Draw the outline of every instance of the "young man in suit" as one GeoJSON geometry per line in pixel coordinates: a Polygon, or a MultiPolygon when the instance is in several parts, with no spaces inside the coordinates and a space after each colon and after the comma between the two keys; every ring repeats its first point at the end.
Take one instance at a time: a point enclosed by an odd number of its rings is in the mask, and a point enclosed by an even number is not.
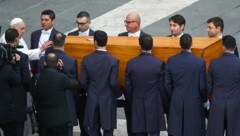
{"type": "Polygon", "coordinates": [[[177,15],[179,14],[175,15],[169,18],[169,25],[171,33],[172,34],[167,37],[180,37],[184,34],[185,22],[185,18],[181,15],[177,15]]]}
{"type": "MultiPolygon", "coordinates": [[[[207,28],[208,36],[210,37],[223,38],[224,22],[222,18],[220,17],[214,17],[207,20],[207,28]]],[[[239,57],[239,55],[237,45],[236,48],[234,50],[234,54],[239,57]]]]}
{"type": "MultiPolygon", "coordinates": [[[[77,61],[73,58],[64,53],[65,35],[61,33],[58,33],[53,36],[53,49],[52,53],[55,53],[58,57],[60,59],[63,61],[65,71],[69,74],[71,74],[77,81],[77,61]]],[[[77,111],[76,113],[77,108],[81,108],[79,107],[76,108],[76,105],[75,98],[77,94],[76,95],[76,90],[66,90],[66,98],[70,115],[71,120],[68,124],[68,136],[73,136],[73,126],[77,126],[78,125],[77,120],[77,111]]],[[[44,64],[45,56],[41,57],[39,65],[39,71],[43,71],[44,67],[44,64]]]]}
{"type": "MultiPolygon", "coordinates": [[[[17,136],[23,136],[24,134],[24,124],[27,118],[26,112],[27,102],[27,91],[29,91],[30,83],[30,74],[28,62],[28,56],[25,54],[21,52],[18,51],[16,52],[21,58],[19,62],[21,77],[22,81],[20,86],[16,87],[13,88],[12,93],[13,93],[16,110],[16,114],[17,132],[17,136]]],[[[13,46],[17,46],[19,43],[19,34],[17,30],[12,28],[8,29],[7,29],[5,33],[5,38],[8,45],[13,46]]]]}
{"type": "Polygon", "coordinates": [[[69,33],[68,36],[92,36],[94,35],[94,31],[90,28],[91,21],[89,13],[85,11],[82,11],[77,15],[76,24],[78,28],[78,30],[74,31],[69,33]]]}
{"type": "MultiPolygon", "coordinates": [[[[52,41],[53,37],[53,35],[57,33],[58,32],[53,26],[55,23],[55,13],[51,10],[44,10],[41,14],[41,21],[42,29],[32,32],[31,37],[31,49],[41,48],[45,42],[52,41]]],[[[31,62],[31,69],[33,73],[33,74],[38,72],[38,61],[36,60],[31,62]]],[[[46,52],[47,53],[51,51],[52,49],[52,47],[51,47],[47,49],[46,52]]],[[[41,55],[42,57],[45,53],[45,52],[42,52],[41,55]]]]}
{"type": "Polygon", "coordinates": [[[46,55],[44,63],[45,65],[44,69],[35,81],[35,89],[34,96],[36,108],[36,114],[38,123],[39,131],[41,136],[68,136],[68,124],[70,120],[69,112],[66,97],[66,90],[73,90],[78,88],[78,83],[76,79],[74,79],[72,75],[66,73],[64,69],[64,63],[58,57],[55,53],[50,53],[46,55]],[[49,80],[51,82],[49,85],[49,80]]]}
{"type": "Polygon", "coordinates": [[[236,47],[236,41],[234,37],[228,35],[223,37],[223,46],[224,54],[220,57],[216,59],[211,61],[209,67],[207,85],[208,90],[211,96],[211,104],[209,116],[208,120],[208,124],[207,135],[210,136],[224,136],[225,131],[227,136],[240,136],[240,113],[239,109],[240,99],[239,100],[240,94],[240,61],[238,57],[234,54],[234,50],[236,47]]]}
{"type": "MultiPolygon", "coordinates": [[[[69,33],[68,36],[92,36],[94,35],[94,31],[90,28],[91,21],[89,13],[85,11],[81,11],[77,16],[76,23],[78,30],[74,31],[69,33]]],[[[88,135],[84,128],[83,123],[85,111],[86,103],[87,96],[85,91],[83,90],[82,89],[79,93],[77,99],[76,97],[78,114],[79,125],[81,132],[81,136],[88,136],[88,135]]]]}
{"type": "Polygon", "coordinates": [[[80,83],[84,89],[87,93],[87,100],[86,107],[85,111],[84,124],[89,130],[89,136],[99,136],[99,126],[103,129],[104,136],[113,136],[113,131],[116,127],[116,120],[117,122],[116,113],[116,99],[119,95],[120,91],[118,80],[118,76],[119,62],[116,58],[111,55],[107,53],[106,48],[107,40],[108,38],[106,32],[98,30],[94,34],[94,46],[97,50],[95,52],[84,57],[82,63],[81,68],[80,79],[80,83]]]}
{"type": "Polygon", "coordinates": [[[168,123],[168,131],[169,135],[178,136],[205,136],[205,123],[204,104],[207,100],[206,81],[206,66],[204,60],[198,57],[194,56],[191,52],[192,41],[192,37],[188,34],[183,34],[180,39],[180,44],[182,51],[178,54],[169,58],[166,65],[165,76],[165,87],[171,99],[169,112],[168,123]]]}
{"type": "Polygon", "coordinates": [[[131,12],[133,13],[129,13],[126,17],[126,20],[124,22],[127,32],[125,32],[118,34],[118,36],[122,36],[137,37],[145,35],[149,35],[145,33],[140,29],[141,22],[140,15],[138,13],[134,12],[131,12]]]}
{"type": "Polygon", "coordinates": [[[131,112],[132,110],[131,120],[132,118],[132,133],[136,136],[142,136],[146,135],[155,136],[159,136],[161,131],[166,130],[165,120],[164,115],[163,106],[161,96],[161,91],[164,91],[164,62],[158,59],[151,54],[151,52],[153,45],[153,40],[151,36],[140,36],[139,39],[139,43],[141,47],[141,54],[138,56],[128,61],[126,71],[126,91],[128,102],[129,100],[132,106],[131,112]]]}

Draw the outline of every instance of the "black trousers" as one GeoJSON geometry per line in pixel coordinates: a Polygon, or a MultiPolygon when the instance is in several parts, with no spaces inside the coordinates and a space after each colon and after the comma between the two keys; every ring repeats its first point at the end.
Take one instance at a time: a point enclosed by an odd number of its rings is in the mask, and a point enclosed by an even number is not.
{"type": "Polygon", "coordinates": [[[126,101],[124,106],[124,110],[126,119],[127,130],[128,136],[133,136],[132,129],[131,124],[132,126],[131,119],[131,104],[127,101],[126,101]]]}
{"type": "Polygon", "coordinates": [[[0,124],[0,128],[1,128],[4,134],[4,136],[17,136],[17,126],[16,122],[9,122],[11,123],[0,124]]]}
{"type": "Polygon", "coordinates": [[[135,133],[132,135],[137,136],[149,136],[147,135],[152,136],[159,136],[160,134],[160,132],[154,132],[150,133],[135,133]]]}
{"type": "MultiPolygon", "coordinates": [[[[89,136],[101,136],[100,129],[101,128],[100,115],[99,103],[97,103],[95,109],[94,117],[93,121],[93,125],[89,127],[89,136]]],[[[103,136],[113,136],[113,130],[103,130],[103,136]]]]}
{"type": "Polygon", "coordinates": [[[81,131],[80,136],[88,136],[88,134],[85,128],[84,127],[83,122],[84,124],[84,116],[85,112],[86,102],[87,97],[86,94],[82,94],[78,96],[77,101],[77,107],[78,111],[77,109],[78,114],[77,112],[78,117],[79,125],[81,131]]]}
{"type": "Polygon", "coordinates": [[[64,123],[64,124],[54,127],[39,127],[39,130],[40,136],[67,136],[68,134],[68,128],[67,123],[64,123]]]}
{"type": "Polygon", "coordinates": [[[25,122],[17,122],[17,136],[24,136],[24,126],[25,122]]]}

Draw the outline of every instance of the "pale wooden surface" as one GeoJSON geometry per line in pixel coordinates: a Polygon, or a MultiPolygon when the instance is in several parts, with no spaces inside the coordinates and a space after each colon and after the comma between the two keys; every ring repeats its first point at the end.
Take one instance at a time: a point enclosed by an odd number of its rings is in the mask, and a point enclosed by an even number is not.
{"type": "MultiPolygon", "coordinates": [[[[108,38],[107,51],[120,60],[119,72],[119,76],[120,84],[124,87],[125,79],[125,72],[127,61],[139,55],[140,53],[140,48],[137,37],[121,37],[111,36],[108,38]]],[[[193,37],[192,53],[202,58],[206,61],[207,69],[209,64],[209,61],[222,55],[222,40],[218,38],[197,37],[193,37]]],[[[66,39],[65,52],[69,55],[75,58],[78,62],[78,70],[80,70],[82,59],[85,56],[95,51],[93,40],[93,37],[68,36],[66,39]]],[[[154,56],[164,61],[166,61],[171,56],[175,55],[181,51],[179,44],[179,38],[165,37],[153,37],[154,45],[152,52],[154,56]]]]}

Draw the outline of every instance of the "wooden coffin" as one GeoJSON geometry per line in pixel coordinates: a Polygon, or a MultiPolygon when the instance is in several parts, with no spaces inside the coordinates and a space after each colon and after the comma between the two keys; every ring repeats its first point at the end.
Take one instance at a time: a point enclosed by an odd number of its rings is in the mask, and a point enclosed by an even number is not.
{"type": "MultiPolygon", "coordinates": [[[[123,37],[109,36],[107,46],[107,51],[114,56],[120,60],[119,73],[119,80],[122,87],[125,83],[125,72],[127,61],[139,55],[140,53],[140,48],[137,37],[123,37]]],[[[222,50],[222,39],[217,38],[199,37],[194,37],[193,40],[192,53],[202,58],[206,61],[206,65],[208,69],[209,61],[222,55],[223,51],[222,50]]],[[[93,40],[93,37],[72,36],[68,36],[66,39],[65,48],[65,52],[69,55],[78,60],[78,72],[80,71],[82,59],[84,56],[89,54],[95,51],[93,40]]],[[[152,52],[152,54],[163,61],[167,61],[168,57],[172,56],[180,52],[181,50],[179,43],[179,38],[165,37],[153,37],[154,45],[152,52]]]]}

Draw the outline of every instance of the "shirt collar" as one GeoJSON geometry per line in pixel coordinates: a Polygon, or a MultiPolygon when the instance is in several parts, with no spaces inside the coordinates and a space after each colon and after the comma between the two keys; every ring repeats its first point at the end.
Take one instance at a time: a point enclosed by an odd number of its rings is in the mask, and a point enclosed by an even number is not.
{"type": "MultiPolygon", "coordinates": [[[[184,33],[183,32],[178,36],[176,36],[180,38],[184,33]]],[[[175,37],[173,34],[172,37],[175,37]]]]}
{"type": "Polygon", "coordinates": [[[90,28],[88,29],[87,30],[83,32],[79,31],[79,36],[89,36],[90,28]]]}
{"type": "Polygon", "coordinates": [[[54,27],[50,28],[50,29],[46,31],[47,30],[42,29],[42,34],[50,34],[52,32],[53,28],[54,27]]]}
{"type": "Polygon", "coordinates": [[[139,37],[140,36],[141,30],[138,30],[138,31],[134,33],[130,33],[129,31],[128,35],[130,37],[139,37]]]}
{"type": "Polygon", "coordinates": [[[105,49],[95,49],[98,51],[103,51],[107,52],[107,50],[105,49]]]}

